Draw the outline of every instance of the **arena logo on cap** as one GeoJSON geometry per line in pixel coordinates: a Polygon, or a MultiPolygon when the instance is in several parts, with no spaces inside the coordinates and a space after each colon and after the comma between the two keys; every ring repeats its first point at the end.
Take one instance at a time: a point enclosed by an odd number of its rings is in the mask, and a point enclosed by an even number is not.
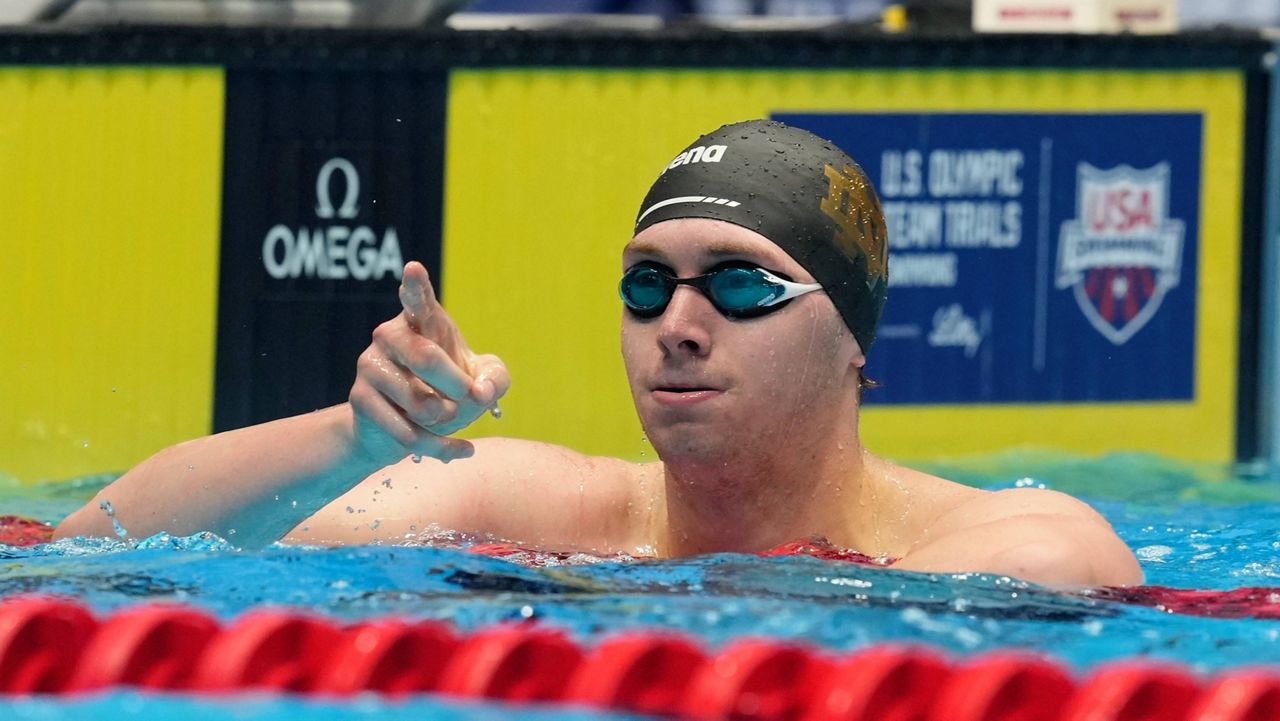
{"type": "Polygon", "coordinates": [[[1104,170],[1081,162],[1077,167],[1077,216],[1061,225],[1056,284],[1059,289],[1071,289],[1082,312],[1096,330],[1117,346],[1126,343],[1155,316],[1166,293],[1179,285],[1185,227],[1183,220],[1168,218],[1170,172],[1168,162],[1140,170],[1124,165],[1104,170]]]}
{"type": "Polygon", "coordinates": [[[355,165],[341,156],[328,159],[319,170],[316,181],[316,217],[329,223],[310,228],[303,226],[295,230],[284,224],[277,224],[268,231],[263,241],[262,256],[264,266],[270,276],[277,279],[308,277],[331,279],[382,280],[388,273],[399,279],[404,264],[396,227],[389,226],[379,235],[368,225],[350,225],[336,221],[353,220],[359,215],[360,177],[355,165]],[[340,174],[345,182],[341,202],[336,208],[331,186],[334,176],[340,174]]]}
{"type": "Polygon", "coordinates": [[[681,153],[667,166],[667,170],[683,165],[697,163],[717,163],[721,161],[727,148],[725,145],[713,145],[708,147],[698,146],[689,149],[681,153]]]}

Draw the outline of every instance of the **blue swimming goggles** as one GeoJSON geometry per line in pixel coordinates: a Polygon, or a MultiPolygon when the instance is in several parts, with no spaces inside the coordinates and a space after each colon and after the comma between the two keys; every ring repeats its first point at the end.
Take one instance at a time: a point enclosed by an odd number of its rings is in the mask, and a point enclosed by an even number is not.
{"type": "Polygon", "coordinates": [[[679,285],[689,285],[701,292],[722,315],[736,319],[759,317],[780,309],[791,299],[822,288],[819,283],[797,283],[783,278],[757,265],[741,261],[731,261],[717,265],[705,274],[689,278],[677,278],[666,268],[656,263],[644,262],[630,268],[623,275],[619,288],[621,298],[631,313],[640,318],[656,318],[664,312],[679,285]]]}

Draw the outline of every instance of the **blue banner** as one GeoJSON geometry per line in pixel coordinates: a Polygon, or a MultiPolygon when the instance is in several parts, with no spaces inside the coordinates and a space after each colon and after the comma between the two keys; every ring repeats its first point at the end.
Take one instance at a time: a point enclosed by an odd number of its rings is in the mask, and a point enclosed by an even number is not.
{"type": "Polygon", "coordinates": [[[875,182],[885,209],[890,238],[890,297],[866,371],[883,386],[866,397],[870,404],[916,404],[1161,401],[1193,399],[1202,123],[1200,114],[956,114],[774,114],[775,118],[827,137],[849,152],[875,182]]]}

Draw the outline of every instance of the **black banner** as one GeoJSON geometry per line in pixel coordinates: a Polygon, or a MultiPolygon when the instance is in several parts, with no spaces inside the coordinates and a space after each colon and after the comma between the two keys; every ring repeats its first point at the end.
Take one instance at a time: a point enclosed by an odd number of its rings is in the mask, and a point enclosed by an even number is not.
{"type": "Polygon", "coordinates": [[[442,71],[335,69],[247,69],[227,71],[222,238],[214,428],[219,431],[309,411],[346,400],[358,355],[368,344],[373,327],[399,312],[397,292],[404,260],[423,260],[440,290],[446,78],[442,71]]]}

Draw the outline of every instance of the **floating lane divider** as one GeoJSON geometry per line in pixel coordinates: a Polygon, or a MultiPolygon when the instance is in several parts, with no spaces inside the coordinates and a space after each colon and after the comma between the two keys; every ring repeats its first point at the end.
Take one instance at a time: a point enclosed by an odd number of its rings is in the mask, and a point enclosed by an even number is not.
{"type": "Polygon", "coordinates": [[[1025,654],[994,653],[952,662],[929,648],[880,646],[841,656],[793,643],[756,639],[740,640],[713,653],[685,637],[664,632],[625,633],[584,649],[560,632],[530,623],[500,625],[464,635],[441,623],[383,619],[343,626],[314,616],[277,610],[255,610],[224,626],[203,611],[167,604],[139,605],[100,620],[78,603],[55,598],[27,596],[0,601],[0,694],[77,694],[122,686],[189,693],[261,691],[341,697],[365,691],[394,696],[423,693],[512,702],[571,703],[605,709],[691,719],[741,719],[921,721],[1266,721],[1280,719],[1280,669],[1245,669],[1204,680],[1177,666],[1134,661],[1104,665],[1079,682],[1056,662],[1025,654]]]}

